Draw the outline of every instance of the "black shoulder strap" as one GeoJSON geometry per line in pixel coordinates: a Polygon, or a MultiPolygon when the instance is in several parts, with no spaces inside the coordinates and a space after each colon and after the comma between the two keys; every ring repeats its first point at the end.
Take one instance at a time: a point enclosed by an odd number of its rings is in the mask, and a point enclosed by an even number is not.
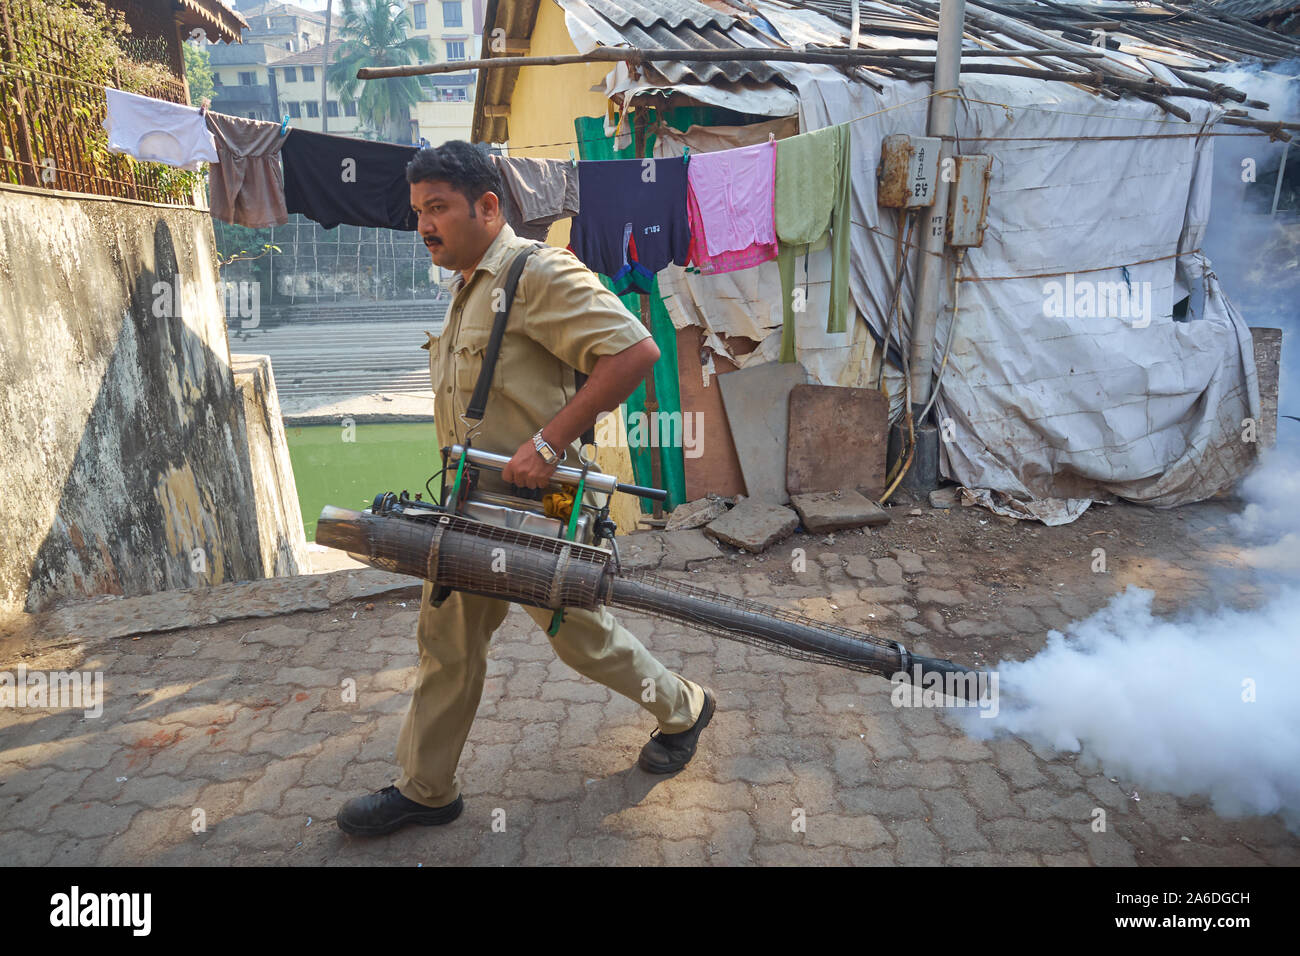
{"type": "Polygon", "coordinates": [[[502,341],[519,280],[528,258],[541,248],[541,243],[527,247],[516,255],[509,268],[502,289],[504,293],[501,310],[497,312],[479,376],[465,414],[466,419],[478,421],[483,418],[490,388],[502,341]]]}
{"type": "MultiPolygon", "coordinates": [[[[505,281],[501,287],[504,293],[501,311],[497,312],[479,376],[465,414],[466,419],[480,421],[483,416],[509,315],[515,297],[517,286],[529,256],[543,248],[545,244],[535,244],[518,253],[508,269],[505,281]]],[[[581,439],[584,444],[594,444],[594,425],[583,433],[581,439]]],[[[580,390],[588,377],[575,369],[575,387],[580,390]]]]}

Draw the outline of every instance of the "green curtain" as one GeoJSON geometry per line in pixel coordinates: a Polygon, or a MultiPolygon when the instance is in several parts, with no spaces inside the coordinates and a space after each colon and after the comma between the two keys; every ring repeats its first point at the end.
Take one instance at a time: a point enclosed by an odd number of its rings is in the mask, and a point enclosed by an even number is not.
{"type": "MultiPolygon", "coordinates": [[[[653,374],[658,411],[670,421],[680,418],[680,398],[675,328],[659,294],[657,278],[649,298],[651,310],[651,333],[662,354],[654,367],[653,374]]],[[[630,447],[629,451],[637,484],[654,485],[651,455],[657,453],[660,467],[660,485],[669,493],[664,507],[669,510],[685,502],[683,449],[679,446],[654,448],[662,431],[653,431],[656,437],[649,447],[630,447]]],[[[626,400],[629,430],[637,417],[645,412],[646,386],[642,381],[626,400]]],[[[619,297],[634,317],[640,317],[640,295],[634,293],[619,297]]],[[[656,423],[648,421],[643,432],[648,442],[656,423]]],[[[642,512],[651,514],[653,507],[650,502],[641,499],[642,512]]],[[[612,285],[607,277],[598,273],[598,278],[608,288],[612,285]]],[[[673,435],[673,430],[667,430],[666,439],[673,435]]]]}

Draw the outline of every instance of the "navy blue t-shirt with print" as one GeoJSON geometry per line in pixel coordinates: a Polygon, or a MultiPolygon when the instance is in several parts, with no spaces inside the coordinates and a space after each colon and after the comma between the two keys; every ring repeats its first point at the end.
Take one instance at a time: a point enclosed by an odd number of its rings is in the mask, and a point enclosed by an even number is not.
{"type": "Polygon", "coordinates": [[[572,225],[570,248],[588,267],[611,278],[616,294],[651,291],[655,274],[669,264],[687,265],[691,232],[687,212],[687,166],[682,158],[595,161],[579,162],[579,211],[572,225]]]}

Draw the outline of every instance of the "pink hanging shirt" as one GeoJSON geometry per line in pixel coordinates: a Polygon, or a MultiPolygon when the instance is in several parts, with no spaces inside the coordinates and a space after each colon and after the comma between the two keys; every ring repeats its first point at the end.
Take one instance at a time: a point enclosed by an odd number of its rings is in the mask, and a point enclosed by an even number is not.
{"type": "Polygon", "coordinates": [[[729,150],[691,155],[688,164],[688,213],[692,235],[690,261],[706,274],[732,271],[757,265],[777,257],[774,209],[776,147],[774,141],[729,150]]]}

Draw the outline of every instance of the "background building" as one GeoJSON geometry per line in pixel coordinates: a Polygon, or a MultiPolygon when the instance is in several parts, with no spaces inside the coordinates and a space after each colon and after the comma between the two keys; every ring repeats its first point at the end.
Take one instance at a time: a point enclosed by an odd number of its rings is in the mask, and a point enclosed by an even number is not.
{"type": "Polygon", "coordinates": [[[212,97],[212,109],[231,115],[260,120],[272,120],[280,118],[274,77],[267,65],[291,54],[280,48],[248,39],[249,34],[245,32],[245,42],[241,44],[214,44],[207,47],[214,86],[212,97]]]}
{"type": "MultiPolygon", "coordinates": [[[[271,66],[288,57],[303,56],[309,59],[311,49],[320,54],[324,36],[324,15],[287,3],[261,3],[249,5],[240,12],[249,25],[242,33],[242,44],[212,43],[207,45],[214,86],[213,109],[233,115],[260,120],[279,120],[287,113],[293,118],[294,113],[281,102],[276,73],[271,66]]],[[[295,88],[287,99],[297,104],[299,91],[295,88]]],[[[320,109],[318,88],[315,97],[317,114],[320,109]]],[[[315,127],[304,124],[304,128],[319,129],[319,120],[315,127]]],[[[299,105],[298,112],[307,112],[299,105]]]]}
{"type": "Polygon", "coordinates": [[[244,33],[244,42],[262,42],[295,54],[320,45],[324,40],[324,13],[285,3],[265,2],[261,3],[239,4],[240,11],[249,24],[249,30],[244,33]]]}
{"type": "MultiPolygon", "coordinates": [[[[321,73],[326,61],[324,0],[319,11],[292,4],[270,2],[241,5],[240,11],[248,23],[241,45],[208,44],[214,82],[213,109],[253,119],[278,120],[287,115],[292,126],[320,132],[322,112],[328,114],[328,132],[362,136],[362,123],[355,104],[343,103],[331,88],[322,100],[321,73]]],[[[394,0],[405,12],[411,24],[409,35],[428,39],[432,62],[448,62],[477,58],[481,47],[484,0],[394,0]]],[[[427,97],[412,112],[408,141],[414,144],[423,139],[433,145],[470,136],[477,72],[432,75],[421,79],[427,97]]],[[[328,55],[332,62],[340,45],[341,0],[334,0],[328,55]]]]}
{"type": "MultiPolygon", "coordinates": [[[[411,35],[427,37],[435,63],[478,58],[481,46],[484,0],[414,0],[404,4],[413,25],[411,35]]],[[[461,73],[437,74],[425,78],[430,99],[419,104],[416,117],[418,134],[434,146],[452,139],[470,139],[477,71],[461,73]]]]}
{"type": "MultiPolygon", "coordinates": [[[[343,103],[331,88],[322,102],[322,72],[327,52],[323,46],[319,45],[305,51],[288,55],[267,66],[279,98],[280,108],[279,117],[289,116],[291,125],[307,130],[322,131],[321,114],[326,111],[329,120],[327,132],[348,135],[358,134],[362,127],[356,101],[343,103]]],[[[332,60],[339,44],[331,39],[327,55],[332,60]]]]}

